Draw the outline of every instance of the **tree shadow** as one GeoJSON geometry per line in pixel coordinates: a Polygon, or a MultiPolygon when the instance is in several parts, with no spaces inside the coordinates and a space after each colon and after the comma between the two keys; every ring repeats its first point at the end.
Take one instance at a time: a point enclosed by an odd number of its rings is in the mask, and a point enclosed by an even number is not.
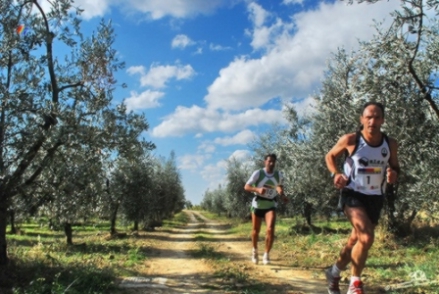
{"type": "Polygon", "coordinates": [[[28,262],[12,258],[7,266],[0,266],[0,293],[5,294],[17,293],[18,289],[26,290],[26,293],[52,293],[57,288],[65,289],[70,286],[70,291],[76,293],[106,293],[115,287],[112,282],[116,279],[116,275],[112,269],[108,268],[99,268],[90,264],[86,265],[77,264],[66,267],[58,264],[45,264],[40,262],[32,261],[28,262]]]}
{"type": "Polygon", "coordinates": [[[313,225],[310,226],[306,224],[298,224],[291,227],[290,226],[289,234],[292,235],[302,235],[323,234],[347,234],[351,233],[351,229],[342,228],[338,229],[335,229],[327,227],[326,226],[320,227],[313,225]]]}

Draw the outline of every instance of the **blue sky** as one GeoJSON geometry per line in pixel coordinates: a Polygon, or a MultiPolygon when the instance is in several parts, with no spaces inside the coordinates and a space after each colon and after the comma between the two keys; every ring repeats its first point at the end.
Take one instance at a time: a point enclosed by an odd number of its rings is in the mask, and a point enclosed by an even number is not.
{"type": "MultiPolygon", "coordinates": [[[[284,102],[294,103],[300,114],[310,110],[311,96],[318,91],[327,60],[340,46],[350,50],[358,48],[358,40],[369,40],[374,32],[373,19],[380,21],[390,18],[389,13],[398,7],[399,1],[382,1],[376,4],[359,4],[349,5],[341,1],[330,2],[301,0],[266,0],[260,1],[228,0],[76,0],[74,4],[85,10],[82,16],[84,32],[92,32],[102,18],[112,20],[117,36],[114,46],[127,68],[116,75],[119,83],[126,83],[129,87],[115,91],[116,103],[125,102],[130,110],[145,113],[151,128],[143,135],[157,145],[154,154],[168,157],[171,151],[175,151],[187,199],[195,204],[199,204],[206,189],[213,189],[225,180],[225,160],[232,157],[243,159],[249,155],[248,145],[258,133],[267,131],[273,123],[283,123],[282,106],[284,102]]],[[[46,0],[39,0],[43,6],[46,0]]]]}

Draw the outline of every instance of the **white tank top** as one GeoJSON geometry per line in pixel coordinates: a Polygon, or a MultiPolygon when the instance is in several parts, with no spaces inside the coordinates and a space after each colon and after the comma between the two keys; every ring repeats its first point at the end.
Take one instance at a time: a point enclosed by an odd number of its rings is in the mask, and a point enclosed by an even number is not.
{"type": "Polygon", "coordinates": [[[386,188],[386,171],[390,154],[390,150],[387,137],[383,134],[382,142],[377,146],[369,146],[361,134],[359,137],[358,143],[352,155],[346,158],[344,165],[344,172],[349,178],[346,188],[368,195],[383,195],[386,188]]]}

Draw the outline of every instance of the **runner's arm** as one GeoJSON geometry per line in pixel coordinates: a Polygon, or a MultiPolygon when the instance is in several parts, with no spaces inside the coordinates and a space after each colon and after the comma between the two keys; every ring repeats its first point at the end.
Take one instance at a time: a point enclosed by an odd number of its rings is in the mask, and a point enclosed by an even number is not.
{"type": "Polygon", "coordinates": [[[396,140],[392,138],[389,138],[389,144],[390,152],[389,165],[391,169],[391,171],[388,171],[388,182],[392,184],[396,182],[397,178],[400,173],[400,168],[397,153],[398,145],[396,140]],[[396,173],[397,174],[393,175],[392,171],[396,173]]]}
{"type": "Polygon", "coordinates": [[[338,140],[338,141],[326,155],[325,158],[326,163],[328,170],[332,173],[336,174],[340,174],[343,173],[338,170],[337,165],[336,159],[346,150],[351,143],[352,145],[352,140],[356,141],[355,140],[355,134],[347,134],[343,136],[338,140]]]}
{"type": "Polygon", "coordinates": [[[263,188],[254,187],[253,184],[255,184],[257,180],[259,177],[259,172],[261,171],[257,170],[259,171],[255,171],[250,178],[246,183],[244,187],[244,190],[249,192],[256,193],[262,195],[265,193],[265,188],[261,187],[263,188]]]}

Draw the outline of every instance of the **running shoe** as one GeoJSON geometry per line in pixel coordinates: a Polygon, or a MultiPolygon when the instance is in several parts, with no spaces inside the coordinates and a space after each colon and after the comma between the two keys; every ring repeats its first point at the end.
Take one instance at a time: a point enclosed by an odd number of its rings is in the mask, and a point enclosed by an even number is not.
{"type": "Polygon", "coordinates": [[[360,281],[354,281],[349,287],[347,294],[364,294],[363,285],[364,284],[360,281]]]}
{"type": "Polygon", "coordinates": [[[252,252],[252,262],[256,264],[258,264],[258,257],[257,250],[253,249],[252,252]]]}
{"type": "Polygon", "coordinates": [[[264,265],[268,265],[270,262],[269,256],[268,253],[264,253],[263,258],[263,263],[264,265]]]}
{"type": "Polygon", "coordinates": [[[329,268],[325,270],[325,274],[328,285],[328,294],[340,294],[340,290],[339,285],[340,277],[334,277],[332,274],[332,267],[329,267],[329,268]]]}

